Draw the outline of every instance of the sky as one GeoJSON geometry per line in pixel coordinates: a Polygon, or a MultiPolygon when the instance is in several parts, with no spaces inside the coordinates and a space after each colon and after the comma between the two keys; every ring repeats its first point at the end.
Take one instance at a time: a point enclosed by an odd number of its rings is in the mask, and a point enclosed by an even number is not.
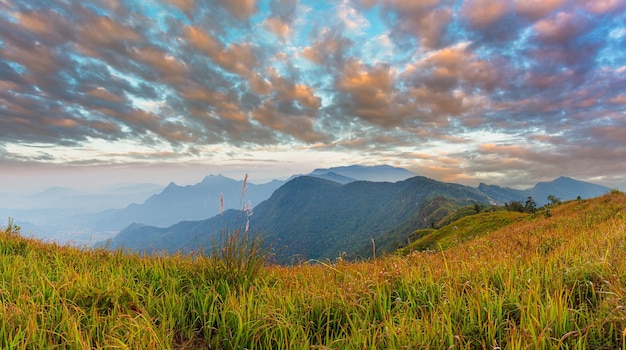
{"type": "Polygon", "coordinates": [[[146,182],[187,184],[200,181],[205,175],[220,173],[237,178],[248,172],[253,183],[308,172],[315,168],[354,164],[398,166],[441,181],[476,185],[481,182],[520,188],[565,176],[626,190],[626,0],[418,0],[140,0],[0,0],[0,192],[52,185],[80,186],[146,182]]]}

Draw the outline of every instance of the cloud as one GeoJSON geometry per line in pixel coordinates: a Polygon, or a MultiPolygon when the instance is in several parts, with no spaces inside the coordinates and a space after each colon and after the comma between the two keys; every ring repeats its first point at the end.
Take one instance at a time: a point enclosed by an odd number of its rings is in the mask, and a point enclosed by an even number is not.
{"type": "Polygon", "coordinates": [[[367,66],[356,60],[347,62],[336,82],[336,89],[343,94],[337,97],[336,103],[342,107],[343,112],[379,126],[387,127],[400,126],[407,114],[400,112],[401,106],[394,104],[397,95],[394,87],[395,75],[395,70],[389,66],[383,65],[367,66]]]}
{"type": "Polygon", "coordinates": [[[319,39],[314,40],[311,45],[304,48],[301,53],[304,58],[316,64],[324,67],[329,70],[341,69],[344,64],[348,54],[348,50],[352,47],[353,43],[350,39],[343,36],[333,31],[325,30],[321,34],[319,39]]]}
{"type": "Polygon", "coordinates": [[[538,39],[548,43],[566,44],[574,38],[578,36],[584,30],[587,25],[585,18],[572,13],[560,12],[554,17],[543,19],[537,22],[534,26],[534,30],[537,34],[538,39]]]}
{"type": "Polygon", "coordinates": [[[217,0],[220,4],[226,8],[232,15],[241,20],[247,19],[258,11],[257,2],[256,0],[217,0]]]}
{"type": "Polygon", "coordinates": [[[471,26],[475,27],[482,28],[492,25],[500,19],[508,12],[511,5],[510,2],[494,0],[472,0],[463,3],[462,14],[469,22],[471,26]]]}
{"type": "Polygon", "coordinates": [[[364,17],[362,16],[360,11],[351,6],[350,1],[344,0],[338,7],[337,14],[343,26],[346,30],[355,32],[360,33],[367,29],[370,25],[369,21],[364,17]]]}
{"type": "Polygon", "coordinates": [[[297,0],[273,0],[270,5],[271,12],[265,22],[268,29],[281,39],[284,40],[292,34],[293,30],[293,23],[296,19],[298,2],[297,0]]]}
{"type": "Polygon", "coordinates": [[[383,11],[388,22],[391,28],[391,37],[401,46],[407,46],[406,42],[415,39],[426,49],[437,48],[445,44],[444,35],[453,17],[453,11],[444,1],[436,0],[419,1],[403,0],[387,0],[383,2],[383,11]]]}
{"type": "Polygon", "coordinates": [[[595,14],[603,14],[621,10],[626,6],[626,1],[622,0],[583,0],[584,5],[586,9],[595,14]]]}
{"type": "MultiPolygon", "coordinates": [[[[13,0],[0,3],[0,144],[13,153],[25,144],[66,150],[95,149],[121,144],[143,144],[195,157],[207,151],[204,147],[252,149],[258,147],[359,153],[362,161],[385,160],[411,165],[399,155],[413,158],[413,168],[450,179],[469,181],[483,174],[522,182],[525,169],[544,177],[561,168],[591,177],[591,170],[577,170],[572,159],[581,159],[607,172],[618,172],[623,157],[623,107],[626,103],[624,63],[624,0],[549,0],[542,1],[372,0],[317,2],[306,0],[273,0],[260,3],[250,0],[169,0],[148,2],[105,0],[96,3],[13,0]],[[446,148],[450,150],[427,158],[422,155],[446,148]]],[[[31,154],[40,162],[63,162],[63,151],[31,154]]],[[[91,153],[85,157],[107,163],[91,153]]],[[[98,154],[123,154],[102,151],[98,154]]]]}
{"type": "Polygon", "coordinates": [[[196,1],[194,0],[167,0],[171,3],[179,7],[186,15],[191,17],[196,7],[196,1]]]}
{"type": "Polygon", "coordinates": [[[224,69],[230,72],[246,76],[250,74],[252,70],[258,66],[257,54],[255,48],[251,45],[247,43],[233,43],[226,47],[216,38],[197,27],[190,26],[185,29],[185,37],[194,50],[204,53],[214,62],[224,69]]]}
{"type": "Polygon", "coordinates": [[[284,39],[290,36],[293,30],[289,23],[288,23],[279,17],[269,17],[265,23],[269,30],[273,32],[277,36],[282,39],[284,39]]]}
{"type": "Polygon", "coordinates": [[[515,9],[517,13],[527,17],[532,20],[536,20],[550,14],[552,12],[561,7],[567,0],[515,0],[515,9]]]}

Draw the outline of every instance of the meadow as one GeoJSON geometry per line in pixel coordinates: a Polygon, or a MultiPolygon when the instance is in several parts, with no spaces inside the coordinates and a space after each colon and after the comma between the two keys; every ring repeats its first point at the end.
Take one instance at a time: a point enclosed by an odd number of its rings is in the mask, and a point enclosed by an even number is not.
{"type": "MultiPolygon", "coordinates": [[[[489,232],[456,242],[448,240],[443,248],[386,255],[365,261],[326,260],[281,267],[265,261],[266,253],[250,236],[233,234],[223,250],[192,256],[147,256],[103,249],[85,250],[24,238],[12,221],[0,231],[0,348],[7,349],[381,349],[626,349],[626,195],[615,190],[605,196],[588,200],[574,200],[549,207],[551,212],[519,215],[496,228],[488,224],[489,232]]],[[[458,221],[453,224],[462,232],[472,223],[458,221]]],[[[484,222],[493,214],[485,213],[478,217],[484,222]]]]}

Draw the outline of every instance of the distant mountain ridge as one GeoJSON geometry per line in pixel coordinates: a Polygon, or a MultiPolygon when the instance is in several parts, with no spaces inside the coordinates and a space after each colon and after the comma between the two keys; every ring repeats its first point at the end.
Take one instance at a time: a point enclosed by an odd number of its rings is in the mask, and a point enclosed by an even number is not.
{"type": "Polygon", "coordinates": [[[585,198],[592,198],[606,193],[610,191],[608,187],[577,180],[567,177],[561,176],[550,182],[540,182],[531,188],[520,190],[481,183],[477,189],[482,193],[490,197],[494,203],[500,204],[512,201],[525,201],[528,197],[532,197],[539,206],[543,206],[549,202],[546,196],[553,195],[563,200],[570,200],[578,197],[585,198]]]}
{"type": "MultiPolygon", "coordinates": [[[[225,200],[225,209],[236,209],[241,208],[240,198],[243,180],[236,180],[220,175],[207,175],[202,181],[194,185],[180,186],[172,182],[161,192],[152,196],[140,204],[132,204],[123,209],[111,210],[101,213],[85,216],[85,220],[96,230],[119,230],[133,223],[156,226],[169,226],[183,221],[207,219],[220,213],[220,192],[225,200]]],[[[343,184],[366,179],[378,179],[382,181],[402,179],[415,175],[405,169],[388,166],[368,166],[355,165],[324,169],[317,169],[312,172],[313,176],[326,179],[343,184]]],[[[275,180],[268,183],[259,185],[247,182],[245,198],[255,206],[270,197],[275,190],[285,183],[285,181],[275,180]]]]}
{"type": "MultiPolygon", "coordinates": [[[[192,185],[180,186],[172,182],[161,192],[150,197],[141,204],[131,204],[124,209],[112,210],[85,217],[98,229],[112,229],[119,230],[128,225],[135,223],[158,226],[168,226],[183,221],[207,219],[220,213],[220,195],[224,197],[224,209],[233,209],[242,207],[240,201],[242,194],[243,180],[236,180],[220,175],[208,175],[199,183],[192,185]]],[[[251,183],[246,183],[246,200],[250,201],[255,205],[268,198],[284,181],[274,180],[268,183],[259,185],[251,183]]]]}
{"type": "MultiPolygon", "coordinates": [[[[608,188],[563,177],[547,183],[541,183],[528,190],[517,190],[482,184],[476,188],[462,185],[439,182],[422,176],[417,176],[398,182],[379,182],[357,181],[344,184],[312,176],[301,176],[288,181],[280,187],[266,200],[254,208],[251,225],[256,231],[266,235],[267,242],[277,249],[277,260],[282,263],[300,259],[332,259],[342,254],[367,256],[369,250],[362,248],[373,240],[388,250],[396,249],[415,229],[428,227],[455,209],[473,203],[503,203],[515,200],[524,200],[530,195],[552,194],[565,200],[579,196],[583,198],[594,197],[609,192],[608,188]]],[[[189,251],[199,248],[198,244],[210,244],[217,234],[227,228],[236,228],[241,223],[242,213],[237,210],[230,210],[223,215],[200,221],[186,221],[164,228],[142,225],[134,225],[126,228],[110,241],[110,248],[122,247],[147,252],[160,250],[189,251]]],[[[539,198],[533,198],[540,203],[548,200],[539,198]]]]}
{"type": "Polygon", "coordinates": [[[394,167],[389,165],[370,166],[358,165],[351,165],[349,166],[343,166],[328,168],[319,168],[314,170],[306,176],[310,176],[329,179],[343,184],[355,181],[388,182],[395,182],[404,180],[417,175],[403,168],[394,167]]]}

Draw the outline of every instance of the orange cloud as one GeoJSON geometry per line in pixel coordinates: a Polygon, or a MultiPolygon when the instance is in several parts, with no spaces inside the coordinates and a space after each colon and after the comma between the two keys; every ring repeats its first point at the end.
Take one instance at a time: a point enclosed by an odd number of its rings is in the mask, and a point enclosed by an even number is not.
{"type": "Polygon", "coordinates": [[[89,95],[92,97],[111,102],[116,103],[120,103],[122,102],[122,98],[109,92],[106,88],[100,87],[89,90],[87,93],[89,95]]]}
{"type": "Polygon", "coordinates": [[[189,69],[187,65],[176,57],[172,56],[168,52],[153,48],[136,48],[131,52],[134,59],[143,63],[149,66],[158,72],[163,79],[163,80],[171,83],[178,82],[182,82],[186,80],[185,76],[189,69]]]}
{"type": "Polygon", "coordinates": [[[181,8],[185,14],[189,15],[192,14],[196,4],[195,5],[195,0],[167,0],[171,3],[181,8]]]}
{"type": "Polygon", "coordinates": [[[255,48],[248,44],[240,44],[234,43],[225,48],[219,40],[197,27],[191,26],[187,26],[185,32],[185,36],[189,44],[194,48],[202,52],[212,59],[216,63],[225,70],[244,76],[248,76],[253,68],[257,67],[259,63],[255,55],[255,48]]]}
{"type": "Polygon", "coordinates": [[[626,94],[621,94],[609,100],[609,102],[613,104],[618,104],[618,105],[622,104],[626,105],[626,94]]]}
{"type": "Polygon", "coordinates": [[[425,48],[432,48],[440,46],[445,28],[452,19],[453,12],[449,6],[443,5],[443,2],[439,0],[415,1],[411,0],[387,0],[387,8],[397,13],[398,17],[397,30],[401,33],[414,35],[425,48]]]}
{"type": "Polygon", "coordinates": [[[565,0],[515,0],[515,8],[518,13],[533,19],[537,19],[542,17],[546,15],[560,7],[567,1],[565,0]]]}
{"type": "Polygon", "coordinates": [[[315,95],[314,89],[303,84],[295,84],[281,76],[280,76],[278,72],[274,70],[270,70],[270,78],[271,88],[276,94],[276,99],[283,101],[288,101],[295,100],[307,107],[315,111],[321,107],[321,99],[315,95]]]}
{"type": "Polygon", "coordinates": [[[390,66],[380,65],[370,67],[362,65],[358,60],[351,60],[345,66],[341,75],[336,82],[336,86],[338,90],[347,94],[349,98],[350,110],[352,114],[375,124],[387,126],[397,125],[402,119],[403,115],[393,115],[392,110],[392,104],[395,94],[393,84],[396,76],[395,71],[390,66]]]}
{"type": "Polygon", "coordinates": [[[481,28],[490,26],[504,16],[510,9],[511,4],[507,1],[497,0],[471,0],[463,3],[462,12],[461,12],[464,17],[468,19],[472,26],[481,28]]]}
{"type": "Polygon", "coordinates": [[[314,126],[314,120],[311,116],[303,115],[296,115],[281,113],[272,102],[266,100],[266,103],[252,113],[254,119],[263,125],[273,130],[281,132],[285,134],[290,135],[299,140],[309,143],[316,143],[325,140],[327,136],[313,130],[314,126]]]}
{"type": "Polygon", "coordinates": [[[131,28],[129,28],[105,16],[100,16],[90,13],[87,16],[87,22],[81,29],[78,34],[82,37],[82,42],[90,46],[104,46],[109,47],[117,43],[124,42],[135,42],[141,39],[140,35],[131,28]]]}
{"type": "Polygon", "coordinates": [[[292,29],[288,23],[284,21],[279,17],[269,17],[265,22],[265,24],[269,30],[273,32],[277,36],[282,39],[284,39],[291,35],[292,29]]]}
{"type": "Polygon", "coordinates": [[[541,20],[534,25],[535,30],[541,39],[551,42],[563,42],[571,37],[576,35],[586,24],[583,18],[576,18],[572,13],[559,12],[556,17],[541,20]]]}
{"type": "Polygon", "coordinates": [[[582,2],[589,11],[596,14],[602,14],[612,12],[618,10],[626,4],[626,1],[622,0],[578,0],[582,2]]]}
{"type": "Polygon", "coordinates": [[[236,18],[240,20],[245,20],[247,19],[258,11],[257,2],[256,0],[218,0],[218,2],[232,14],[236,18]]]}

